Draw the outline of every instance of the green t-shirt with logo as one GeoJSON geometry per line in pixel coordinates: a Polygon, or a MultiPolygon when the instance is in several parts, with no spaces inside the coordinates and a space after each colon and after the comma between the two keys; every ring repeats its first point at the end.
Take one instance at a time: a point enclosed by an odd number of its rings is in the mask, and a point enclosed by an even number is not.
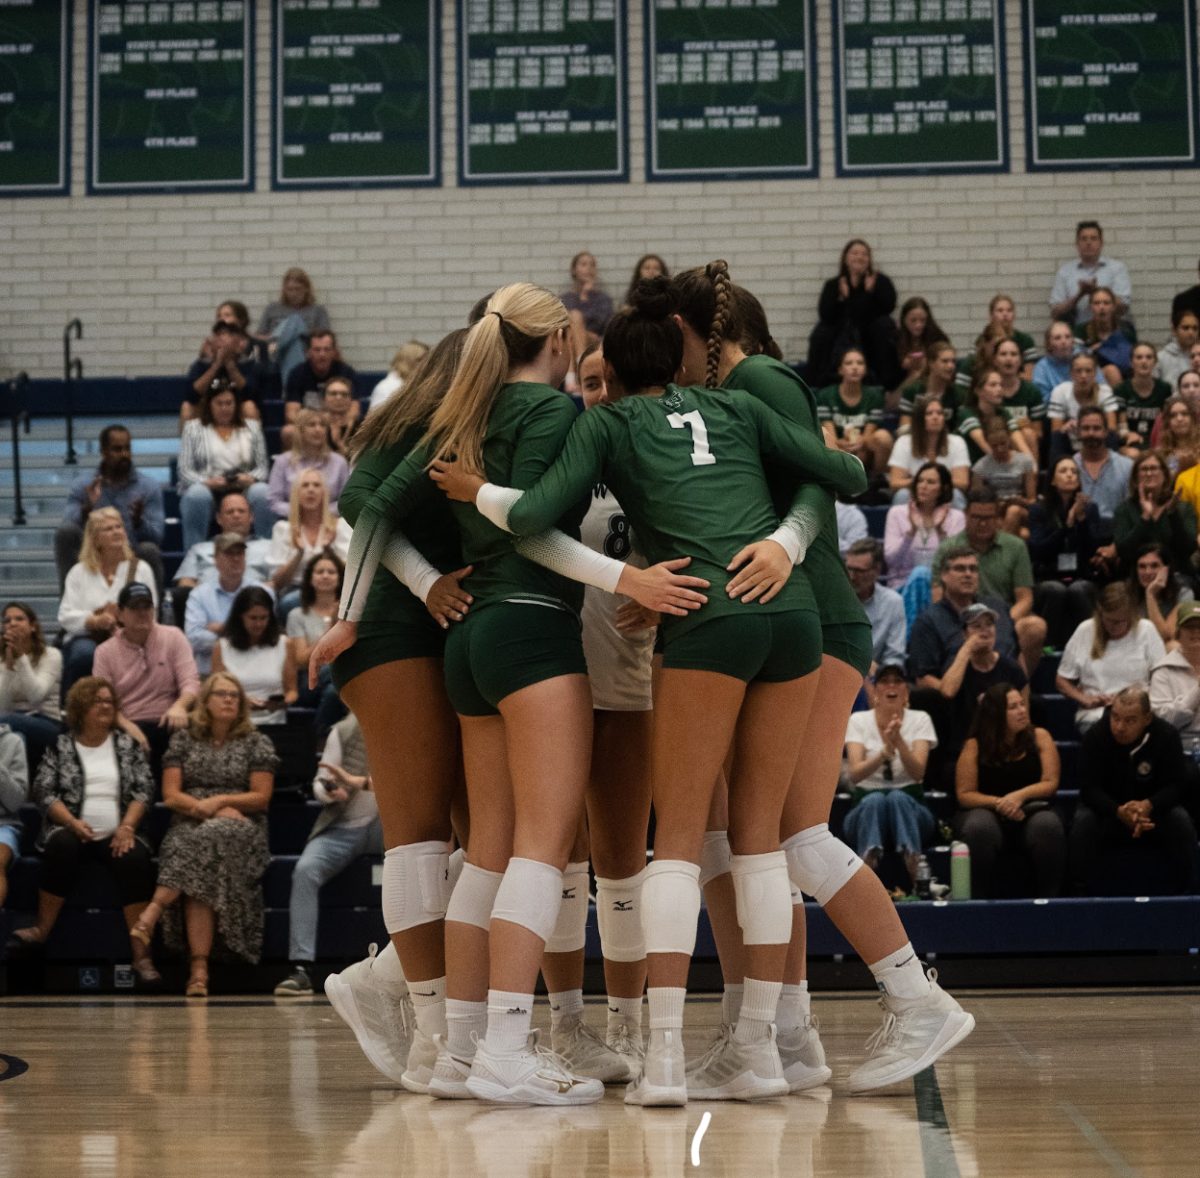
{"type": "Polygon", "coordinates": [[[830,422],[834,423],[837,439],[845,438],[847,430],[857,430],[860,434],[867,425],[882,426],[885,407],[885,391],[879,386],[863,386],[859,403],[850,405],[843,398],[840,384],[826,387],[817,393],[818,413],[820,422],[830,422]]]}
{"type": "Polygon", "coordinates": [[[1172,394],[1171,385],[1166,381],[1155,379],[1149,396],[1144,398],[1137,393],[1130,380],[1121,381],[1113,390],[1113,394],[1121,403],[1129,430],[1138,434],[1144,446],[1149,446],[1152,430],[1166,402],[1172,394]]]}

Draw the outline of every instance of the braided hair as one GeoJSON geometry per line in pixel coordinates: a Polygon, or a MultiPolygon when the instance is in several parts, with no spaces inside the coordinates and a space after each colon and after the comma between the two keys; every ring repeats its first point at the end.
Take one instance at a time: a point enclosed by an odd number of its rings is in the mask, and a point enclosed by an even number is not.
{"type": "Polygon", "coordinates": [[[721,348],[725,340],[740,344],[743,332],[735,290],[726,260],[716,260],[703,267],[692,268],[677,275],[671,282],[679,299],[678,313],[693,331],[706,341],[707,355],[705,385],[711,388],[717,387],[721,348]]]}

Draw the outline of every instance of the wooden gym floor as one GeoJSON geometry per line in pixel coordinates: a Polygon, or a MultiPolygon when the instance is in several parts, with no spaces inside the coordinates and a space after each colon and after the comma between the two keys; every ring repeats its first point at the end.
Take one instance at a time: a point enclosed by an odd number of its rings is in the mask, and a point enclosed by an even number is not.
{"type": "MultiPolygon", "coordinates": [[[[677,1110],[626,1109],[615,1087],[600,1105],[574,1110],[489,1108],[470,1102],[436,1102],[392,1088],[363,1060],[352,1037],[324,1000],[0,999],[0,1178],[124,1178],[408,1175],[424,1178],[559,1178],[707,1175],[795,1178],[811,1175],[947,1176],[1200,1175],[1200,990],[967,992],[962,999],[978,1020],[975,1034],[936,1068],[880,1096],[849,1098],[838,1086],[879,1020],[870,996],[818,994],[814,1006],[835,1077],[831,1088],[760,1105],[704,1104],[677,1110]],[[697,1131],[708,1112],[712,1119],[697,1143],[697,1131]]],[[[688,1054],[702,1049],[720,1015],[717,1002],[699,997],[688,1004],[688,1054]]],[[[604,1008],[590,1004],[588,1018],[601,1026],[604,1008]]]]}

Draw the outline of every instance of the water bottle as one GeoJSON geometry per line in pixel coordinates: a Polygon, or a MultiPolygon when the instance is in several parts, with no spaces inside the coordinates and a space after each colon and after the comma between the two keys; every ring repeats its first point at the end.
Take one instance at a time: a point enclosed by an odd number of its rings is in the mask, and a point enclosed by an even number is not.
{"type": "Polygon", "coordinates": [[[951,862],[950,866],[951,884],[951,898],[955,900],[971,900],[971,881],[970,850],[967,844],[960,841],[951,843],[951,862]]]}
{"type": "Polygon", "coordinates": [[[918,859],[914,881],[914,891],[918,899],[927,900],[931,898],[931,870],[926,856],[922,853],[918,859]]]}

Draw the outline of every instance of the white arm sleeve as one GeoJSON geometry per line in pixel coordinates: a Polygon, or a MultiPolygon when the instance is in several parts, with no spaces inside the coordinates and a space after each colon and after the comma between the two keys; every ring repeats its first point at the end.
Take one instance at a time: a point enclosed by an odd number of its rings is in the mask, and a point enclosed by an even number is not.
{"type": "Polygon", "coordinates": [[[794,566],[802,563],[810,546],[820,531],[820,518],[817,512],[806,506],[793,505],[777,529],[766,538],[781,544],[791,559],[794,566]]]}
{"type": "Polygon", "coordinates": [[[509,531],[508,516],[513,506],[523,495],[522,491],[485,482],[479,490],[475,503],[477,510],[495,526],[505,531],[509,531]]]}
{"type": "Polygon", "coordinates": [[[361,619],[372,582],[376,574],[387,544],[393,535],[381,521],[354,527],[346,561],[343,590],[338,615],[341,619],[356,622],[361,619]]]}
{"type": "Polygon", "coordinates": [[[380,563],[400,581],[415,596],[424,603],[433,585],[442,575],[436,567],[431,565],[403,533],[394,530],[385,548],[380,563]]]}

